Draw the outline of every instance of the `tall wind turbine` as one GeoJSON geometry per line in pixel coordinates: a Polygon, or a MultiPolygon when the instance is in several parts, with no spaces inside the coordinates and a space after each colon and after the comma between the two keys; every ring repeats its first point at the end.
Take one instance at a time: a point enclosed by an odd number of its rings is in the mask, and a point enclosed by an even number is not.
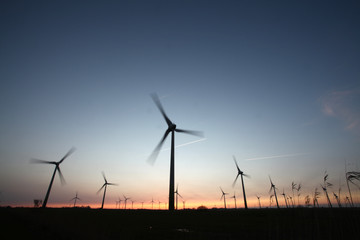
{"type": "Polygon", "coordinates": [[[176,210],[178,210],[178,196],[182,197],[181,198],[183,197],[179,194],[178,189],[178,185],[177,185],[175,193],[176,195],[176,210]]]}
{"type": "Polygon", "coordinates": [[[76,196],[69,201],[75,200],[74,201],[74,206],[73,207],[75,208],[77,200],[81,200],[82,199],[78,198],[78,192],[76,192],[76,196]]]}
{"type": "Polygon", "coordinates": [[[75,148],[71,148],[60,161],[56,162],[54,161],[46,161],[38,159],[31,159],[30,162],[33,163],[49,164],[53,164],[55,165],[55,169],[52,176],[47,192],[44,200],[43,203],[42,207],[45,208],[49,197],[52,186],[56,172],[58,172],[62,184],[65,184],[65,180],[60,169],[59,165],[71,154],[75,151],[75,148]]]}
{"type": "Polygon", "coordinates": [[[238,172],[238,173],[233,183],[233,187],[235,186],[236,182],[237,178],[238,180],[239,175],[241,176],[242,186],[244,201],[245,209],[247,209],[247,204],[245,190],[243,176],[250,177],[242,172],[244,171],[241,171],[237,163],[235,156],[233,156],[234,161],[236,165],[238,172]]]}
{"type": "Polygon", "coordinates": [[[225,196],[229,194],[227,193],[225,193],[220,186],[221,193],[222,191],[222,195],[220,199],[220,200],[224,199],[224,206],[226,210],[226,197],[225,196]]]}
{"type": "Polygon", "coordinates": [[[203,132],[179,129],[176,126],[167,116],[163,108],[159,98],[156,94],[152,94],[152,98],[155,103],[159,109],[165,120],[168,126],[168,129],[166,130],[164,135],[152,153],[149,158],[149,161],[153,163],[155,161],[158,154],[165,140],[169,133],[171,133],[171,143],[170,166],[170,172],[169,195],[169,210],[174,210],[174,180],[175,176],[174,167],[175,162],[174,164],[175,156],[174,158],[175,142],[175,132],[178,132],[185,133],[197,136],[203,136],[203,132]]]}
{"type": "Polygon", "coordinates": [[[278,200],[277,197],[276,192],[276,188],[271,179],[269,175],[269,178],[271,185],[269,192],[271,192],[272,189],[274,193],[274,195],[276,200],[277,208],[279,208],[278,200]]]}
{"type": "Polygon", "coordinates": [[[109,185],[118,185],[114,183],[109,183],[106,178],[104,172],[102,172],[103,177],[105,182],[102,187],[98,190],[97,195],[104,187],[104,192],[102,202],[101,209],[103,209],[105,198],[107,187],[109,185]]]}

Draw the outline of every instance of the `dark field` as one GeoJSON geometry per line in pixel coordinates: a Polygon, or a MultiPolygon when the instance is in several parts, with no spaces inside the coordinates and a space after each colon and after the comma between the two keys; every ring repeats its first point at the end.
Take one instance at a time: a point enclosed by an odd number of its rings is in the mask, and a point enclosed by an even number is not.
{"type": "Polygon", "coordinates": [[[1,239],[350,239],[360,239],[360,208],[337,208],[332,209],[324,208],[314,209],[310,208],[284,209],[217,210],[190,210],[170,212],[166,211],[134,210],[107,210],[71,208],[45,209],[19,208],[0,208],[1,224],[1,239]]]}

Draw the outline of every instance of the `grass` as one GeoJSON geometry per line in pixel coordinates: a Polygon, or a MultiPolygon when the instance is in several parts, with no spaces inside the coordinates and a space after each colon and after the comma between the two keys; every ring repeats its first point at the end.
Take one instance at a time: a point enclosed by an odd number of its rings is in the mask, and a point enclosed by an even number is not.
{"type": "Polygon", "coordinates": [[[9,236],[13,239],[148,239],[328,239],[357,239],[360,235],[360,208],[310,208],[276,209],[222,210],[185,210],[172,212],[164,211],[138,210],[107,210],[72,208],[53,208],[43,209],[21,208],[0,208],[0,217],[5,220],[1,227],[1,236],[9,236]]]}

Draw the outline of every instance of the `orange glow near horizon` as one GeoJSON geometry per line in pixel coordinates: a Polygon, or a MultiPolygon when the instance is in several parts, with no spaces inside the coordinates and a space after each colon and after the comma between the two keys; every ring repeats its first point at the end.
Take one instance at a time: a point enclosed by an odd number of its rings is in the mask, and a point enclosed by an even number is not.
{"type": "MultiPolygon", "coordinates": [[[[223,200],[214,201],[212,200],[196,200],[192,201],[185,201],[185,209],[196,209],[201,206],[204,206],[209,209],[216,208],[220,209],[224,208],[224,204],[223,200]]],[[[126,208],[127,210],[136,209],[159,210],[168,210],[168,204],[163,202],[159,203],[158,201],[154,201],[153,205],[150,201],[142,203],[143,202],[134,202],[133,207],[131,202],[127,202],[126,208]]],[[[69,202],[67,203],[48,203],[46,207],[53,208],[69,208],[73,207],[74,202],[69,202]]],[[[97,203],[92,202],[92,203],[77,202],[76,207],[89,207],[92,209],[99,209],[101,206],[101,202],[97,203]]],[[[274,199],[270,207],[270,202],[269,197],[265,197],[260,199],[262,208],[276,208],[276,203],[274,199]]],[[[248,208],[259,208],[259,203],[257,198],[251,198],[247,200],[248,208]]],[[[104,209],[119,209],[119,208],[115,201],[109,201],[105,201],[104,209]]],[[[226,204],[228,209],[235,209],[235,204],[234,199],[230,198],[226,198],[226,204]]],[[[35,205],[26,203],[28,204],[12,204],[6,205],[5,203],[2,207],[10,206],[13,207],[28,207],[32,208],[35,205]]],[[[317,200],[320,206],[327,207],[327,201],[324,196],[317,200]]],[[[242,199],[237,199],[237,209],[244,209],[244,204],[242,199]]],[[[282,195],[278,200],[280,208],[286,208],[286,206],[282,195]]],[[[178,210],[184,209],[183,201],[179,200],[178,205],[178,210]]],[[[353,196],[354,204],[359,205],[359,199],[357,195],[353,196]]],[[[330,199],[333,207],[339,207],[335,199],[330,199]]],[[[305,206],[303,196],[300,199],[300,205],[305,206]]],[[[124,202],[121,202],[120,209],[124,210],[124,202]]],[[[341,200],[342,206],[346,206],[345,201],[341,200]]],[[[310,205],[312,208],[313,204],[313,200],[311,197],[310,205]]],[[[295,208],[297,205],[297,198],[295,202],[295,208]]],[[[176,208],[176,202],[175,205],[176,208]]]]}

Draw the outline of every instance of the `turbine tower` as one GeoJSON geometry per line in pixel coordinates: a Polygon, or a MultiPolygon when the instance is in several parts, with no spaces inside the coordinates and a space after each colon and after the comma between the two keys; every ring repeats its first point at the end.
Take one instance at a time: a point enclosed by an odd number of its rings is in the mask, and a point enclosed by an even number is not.
{"type": "Polygon", "coordinates": [[[175,190],[176,198],[176,210],[178,210],[178,197],[179,195],[182,199],[183,197],[179,194],[178,189],[178,185],[177,183],[176,192],[175,190]]]}
{"type": "Polygon", "coordinates": [[[73,207],[75,208],[77,200],[81,200],[82,199],[78,198],[78,192],[76,192],[76,196],[69,201],[75,200],[74,201],[74,206],[73,207]]]}
{"type": "Polygon", "coordinates": [[[31,159],[30,162],[33,163],[49,164],[53,164],[55,165],[55,169],[52,176],[48,189],[46,193],[45,199],[44,199],[42,207],[45,208],[46,208],[47,203],[50,193],[54,179],[56,172],[58,172],[60,179],[62,184],[65,184],[65,180],[60,169],[59,165],[71,154],[75,151],[75,148],[71,148],[60,161],[57,162],[53,161],[46,161],[38,159],[31,159]]]}
{"type": "Polygon", "coordinates": [[[279,208],[278,200],[277,197],[276,192],[276,188],[271,179],[269,175],[269,178],[271,185],[269,192],[271,192],[271,190],[273,190],[275,199],[276,199],[277,208],[279,208]]]}
{"type": "Polygon", "coordinates": [[[245,190],[243,176],[250,177],[242,172],[244,171],[241,171],[237,163],[235,156],[233,156],[234,161],[236,165],[238,172],[238,173],[233,183],[233,187],[234,187],[239,176],[239,175],[241,176],[242,186],[244,201],[245,209],[249,209],[247,208],[247,204],[245,190]]]}
{"type": "Polygon", "coordinates": [[[159,109],[165,120],[168,126],[168,129],[166,130],[164,135],[152,153],[149,158],[149,162],[154,163],[159,152],[165,140],[169,133],[171,133],[171,143],[170,166],[170,172],[169,195],[169,210],[174,210],[174,195],[175,191],[174,186],[175,173],[174,169],[175,159],[174,155],[175,147],[175,132],[185,133],[197,136],[203,136],[202,132],[188,130],[178,129],[176,125],[169,119],[164,110],[157,94],[152,94],[152,98],[155,103],[159,109]]]}
{"type": "Polygon", "coordinates": [[[128,200],[131,198],[128,198],[124,195],[123,194],[125,206],[125,210],[126,208],[127,199],[128,200]]]}
{"type": "Polygon", "coordinates": [[[105,176],[104,172],[102,172],[103,177],[105,182],[102,187],[98,190],[97,195],[104,187],[104,192],[102,202],[101,209],[103,209],[105,198],[107,187],[109,185],[118,185],[116,184],[107,182],[107,180],[105,176]]]}
{"type": "Polygon", "coordinates": [[[225,193],[220,186],[221,193],[222,191],[222,195],[220,199],[220,200],[224,199],[224,206],[226,210],[226,200],[225,196],[229,193],[225,193]]]}
{"type": "Polygon", "coordinates": [[[235,209],[237,209],[236,195],[234,191],[234,195],[230,197],[233,198],[234,198],[235,204],[235,209]]]}

